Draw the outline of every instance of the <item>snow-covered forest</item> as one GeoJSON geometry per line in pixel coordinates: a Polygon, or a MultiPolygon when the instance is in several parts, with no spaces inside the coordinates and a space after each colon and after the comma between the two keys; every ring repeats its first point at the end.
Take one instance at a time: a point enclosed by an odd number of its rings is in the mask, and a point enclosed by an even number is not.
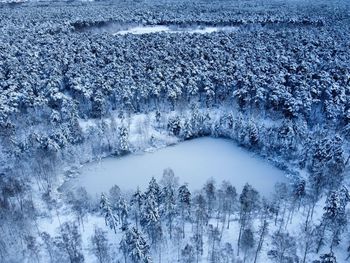
{"type": "MultiPolygon", "coordinates": [[[[349,201],[350,125],[350,2],[346,0],[212,0],[138,0],[106,1],[0,1],[0,263],[31,262],[126,262],[195,262],[228,263],[235,262],[318,263],[350,261],[349,201]],[[67,187],[88,163],[99,162],[103,159],[150,152],[201,137],[222,138],[282,171],[286,178],[274,186],[271,195],[262,194],[250,184],[238,185],[239,170],[230,180],[216,180],[224,167],[215,172],[197,189],[183,181],[170,165],[157,175],[139,173],[150,182],[144,188],[124,189],[113,182],[107,191],[101,192],[97,198],[81,186],[67,187]]],[[[270,180],[262,172],[260,181],[270,180]]]]}

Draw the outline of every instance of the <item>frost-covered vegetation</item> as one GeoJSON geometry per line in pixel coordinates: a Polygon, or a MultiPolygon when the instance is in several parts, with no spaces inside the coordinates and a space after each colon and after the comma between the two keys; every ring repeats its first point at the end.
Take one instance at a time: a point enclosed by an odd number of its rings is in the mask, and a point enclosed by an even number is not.
{"type": "Polygon", "coordinates": [[[314,262],[345,262],[350,241],[347,226],[349,217],[347,207],[350,195],[347,191],[350,129],[350,1],[264,1],[127,1],[82,3],[48,2],[12,4],[0,3],[0,226],[0,262],[80,262],[84,261],[111,262],[173,262],[177,260],[184,262],[314,262]],[[181,197],[187,186],[169,185],[152,181],[146,193],[137,192],[137,202],[121,189],[102,196],[100,210],[96,201],[90,201],[84,190],[69,192],[60,185],[75,174],[81,164],[108,156],[116,156],[163,147],[177,142],[203,136],[227,138],[264,158],[290,175],[291,183],[277,185],[274,200],[262,200],[256,191],[248,185],[238,197],[229,183],[211,182],[186,198],[181,197]],[[110,34],[130,25],[141,26],[194,27],[237,27],[235,31],[225,30],[203,34],[190,33],[118,34],[110,34]],[[56,222],[57,232],[48,230],[44,222],[50,218],[56,222]],[[105,235],[103,219],[113,232],[105,235]],[[233,227],[226,231],[225,225],[231,223],[233,227]],[[94,221],[98,226],[92,234],[94,221]],[[304,237],[297,243],[295,237],[304,237]]]}

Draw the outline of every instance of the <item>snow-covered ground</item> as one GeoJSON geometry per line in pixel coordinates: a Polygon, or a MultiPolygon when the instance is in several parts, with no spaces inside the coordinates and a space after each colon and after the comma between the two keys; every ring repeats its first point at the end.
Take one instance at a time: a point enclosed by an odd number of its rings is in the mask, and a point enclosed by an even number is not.
{"type": "Polygon", "coordinates": [[[181,28],[159,25],[155,25],[157,26],[137,26],[115,32],[113,35],[117,35],[134,34],[138,35],[141,34],[146,34],[163,32],[170,33],[194,33],[203,34],[212,33],[220,31],[233,31],[237,29],[237,27],[229,26],[222,27],[208,26],[201,26],[181,28]]]}
{"type": "Polygon", "coordinates": [[[232,141],[224,139],[218,139],[206,137],[183,142],[174,146],[169,147],[158,150],[152,153],[136,154],[132,154],[118,158],[106,158],[98,162],[89,163],[82,167],[79,177],[70,182],[77,186],[83,186],[93,196],[98,195],[102,192],[107,192],[115,184],[125,190],[134,190],[138,186],[144,189],[153,175],[157,179],[161,178],[164,169],[169,168],[173,169],[175,175],[179,177],[182,184],[184,182],[189,183],[189,188],[194,189],[200,189],[209,178],[213,178],[219,183],[224,180],[230,181],[240,191],[245,183],[248,182],[261,192],[266,195],[272,191],[276,182],[282,182],[287,180],[282,171],[234,144],[232,141]]]}
{"type": "MultiPolygon", "coordinates": [[[[119,243],[123,232],[118,228],[117,233],[106,226],[103,216],[98,214],[89,214],[84,219],[84,227],[79,225],[82,241],[82,250],[86,263],[98,263],[97,259],[91,252],[91,239],[95,227],[101,228],[106,231],[111,255],[116,259],[122,260],[122,254],[119,248],[119,243]]],[[[74,216],[67,206],[63,205],[56,211],[52,209],[51,214],[38,220],[38,230],[47,232],[52,236],[59,235],[59,226],[65,222],[75,220],[74,216]]],[[[298,251],[298,255],[302,256],[304,252],[304,246],[305,242],[304,237],[299,236],[307,215],[307,210],[301,209],[296,214],[292,221],[286,224],[284,230],[289,232],[292,236],[297,237],[298,251]]],[[[158,257],[158,252],[153,250],[150,252],[154,262],[161,263],[177,262],[178,254],[176,242],[167,239],[163,241],[162,254],[162,260],[159,262],[158,257]]],[[[228,243],[232,244],[235,252],[233,260],[237,260],[237,262],[244,262],[239,260],[243,258],[242,253],[240,257],[236,257],[237,242],[239,230],[238,218],[237,214],[231,218],[230,230],[225,228],[222,238],[221,244],[228,243]]],[[[278,228],[279,223],[276,225],[273,224],[273,220],[271,220],[268,229],[268,233],[266,240],[258,257],[257,263],[270,263],[277,262],[270,259],[267,255],[268,250],[271,249],[272,235],[278,228]]],[[[339,246],[333,250],[339,262],[347,262],[346,258],[347,256],[346,250],[347,244],[345,238],[339,246]]],[[[323,210],[322,209],[325,200],[323,199],[315,206],[315,213],[313,219],[313,223],[319,223],[321,219],[323,210]]],[[[180,245],[183,249],[184,244],[191,242],[190,238],[192,235],[192,225],[188,222],[185,228],[186,234],[186,238],[180,241],[180,245]]],[[[208,255],[209,248],[207,242],[204,242],[204,253],[199,262],[206,263],[211,261],[208,255]]],[[[306,262],[311,262],[320,256],[312,252],[306,257],[306,262]]],[[[257,231],[260,223],[258,217],[252,221],[251,226],[253,230],[257,231]]],[[[217,224],[217,219],[211,219],[208,223],[218,226],[219,230],[222,227],[221,223],[217,224]]],[[[246,262],[253,262],[252,255],[248,257],[246,262]]],[[[320,254],[328,252],[327,248],[322,248],[320,254]]],[[[46,262],[49,262],[48,257],[46,262]]]]}

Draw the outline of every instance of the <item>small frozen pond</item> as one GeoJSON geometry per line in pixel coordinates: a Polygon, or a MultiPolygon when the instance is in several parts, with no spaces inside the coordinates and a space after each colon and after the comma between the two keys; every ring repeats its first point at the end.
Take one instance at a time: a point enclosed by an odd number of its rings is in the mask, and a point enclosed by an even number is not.
{"type": "Polygon", "coordinates": [[[157,25],[155,26],[137,26],[131,27],[127,29],[117,31],[112,35],[117,35],[134,34],[139,35],[143,34],[158,33],[162,32],[169,33],[192,33],[204,34],[216,32],[220,31],[224,31],[231,32],[237,29],[236,27],[230,26],[221,27],[209,26],[199,26],[183,27],[185,28],[180,27],[170,26],[157,25]]]}
{"type": "Polygon", "coordinates": [[[107,192],[115,184],[124,190],[134,190],[138,185],[144,190],[152,176],[159,180],[162,176],[163,170],[170,167],[179,178],[181,183],[188,182],[190,190],[195,190],[200,189],[209,178],[214,178],[219,186],[223,180],[228,180],[240,191],[247,181],[262,193],[268,195],[273,189],[276,182],[280,182],[287,181],[284,172],[274,167],[265,161],[253,155],[247,151],[237,146],[230,140],[210,138],[206,137],[183,142],[177,145],[164,148],[152,153],[136,154],[132,154],[119,158],[106,158],[99,162],[91,163],[82,167],[80,174],[77,178],[73,179],[73,186],[83,186],[93,196],[99,195],[102,192],[107,192]]]}

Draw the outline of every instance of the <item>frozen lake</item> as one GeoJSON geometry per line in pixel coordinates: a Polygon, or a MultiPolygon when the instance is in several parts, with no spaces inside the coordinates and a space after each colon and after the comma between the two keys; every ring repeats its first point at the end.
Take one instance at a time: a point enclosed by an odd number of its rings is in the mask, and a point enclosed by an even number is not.
{"type": "Polygon", "coordinates": [[[219,186],[223,180],[229,181],[240,191],[245,183],[247,182],[254,186],[261,193],[267,195],[272,191],[275,183],[289,180],[285,177],[284,172],[274,167],[262,159],[235,145],[232,141],[223,139],[218,139],[206,137],[183,142],[177,145],[164,148],[152,153],[136,154],[132,154],[119,158],[107,158],[95,163],[90,163],[82,167],[80,174],[77,178],[73,179],[73,186],[83,186],[93,196],[99,195],[102,192],[106,192],[115,184],[124,190],[134,190],[138,186],[144,190],[152,176],[159,180],[162,176],[163,170],[170,167],[179,178],[181,183],[188,182],[190,190],[196,190],[202,188],[203,184],[210,178],[214,178],[219,186]]]}
{"type": "Polygon", "coordinates": [[[117,31],[113,33],[113,35],[117,35],[134,34],[138,35],[143,34],[158,33],[162,32],[169,33],[192,33],[204,34],[216,32],[220,31],[224,31],[231,32],[237,29],[236,27],[230,26],[221,27],[209,26],[201,26],[181,27],[157,25],[155,26],[137,26],[131,27],[127,29],[117,31]]]}

